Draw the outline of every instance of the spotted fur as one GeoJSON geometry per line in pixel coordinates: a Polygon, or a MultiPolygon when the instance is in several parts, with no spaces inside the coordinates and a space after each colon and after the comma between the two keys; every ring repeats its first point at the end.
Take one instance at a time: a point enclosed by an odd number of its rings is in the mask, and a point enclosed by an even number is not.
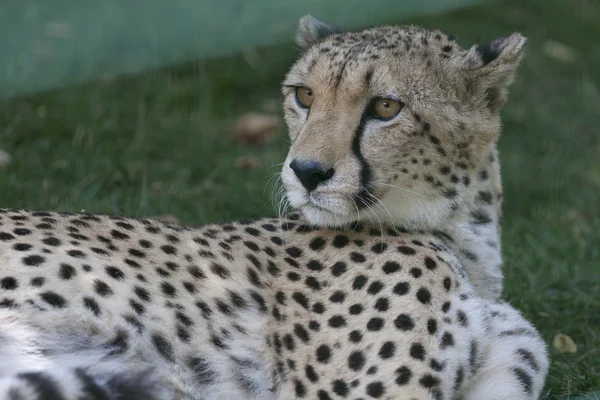
{"type": "Polygon", "coordinates": [[[0,209],[0,399],[209,399],[397,399],[534,400],[540,395],[548,367],[545,345],[534,327],[511,306],[499,300],[501,288],[499,229],[501,189],[495,141],[499,124],[497,113],[523,40],[518,36],[463,51],[443,33],[412,27],[387,27],[343,34],[309,18],[302,20],[298,41],[307,49],[286,80],[285,110],[293,142],[282,173],[290,199],[300,214],[195,227],[173,226],[156,221],[91,214],[0,209]],[[384,126],[371,123],[361,110],[374,84],[383,91],[386,82],[400,94],[405,105],[399,120],[384,126]],[[300,205],[302,188],[288,170],[290,161],[301,156],[335,169],[335,175],[314,190],[321,194],[300,205]],[[290,92],[291,83],[310,85],[319,100],[309,111],[297,109],[290,92]],[[331,193],[343,191],[361,204],[355,214],[331,193]],[[378,214],[377,200],[388,210],[378,214]],[[456,67],[468,78],[461,82],[456,67]]]}

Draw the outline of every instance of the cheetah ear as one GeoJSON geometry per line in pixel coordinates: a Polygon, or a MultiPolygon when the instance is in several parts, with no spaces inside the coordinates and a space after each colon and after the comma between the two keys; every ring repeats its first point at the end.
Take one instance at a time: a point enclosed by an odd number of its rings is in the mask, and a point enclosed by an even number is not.
{"type": "Polygon", "coordinates": [[[468,84],[472,95],[484,98],[489,108],[495,111],[499,110],[506,102],[507,94],[507,88],[513,81],[517,70],[525,53],[524,49],[527,39],[519,33],[515,33],[509,36],[496,39],[483,44],[475,45],[468,50],[461,62],[461,67],[466,72],[468,84]]]}
{"type": "Polygon", "coordinates": [[[296,36],[296,42],[300,45],[302,49],[306,49],[317,43],[327,37],[334,34],[341,33],[341,31],[318,20],[310,15],[305,15],[300,19],[296,36]]]}

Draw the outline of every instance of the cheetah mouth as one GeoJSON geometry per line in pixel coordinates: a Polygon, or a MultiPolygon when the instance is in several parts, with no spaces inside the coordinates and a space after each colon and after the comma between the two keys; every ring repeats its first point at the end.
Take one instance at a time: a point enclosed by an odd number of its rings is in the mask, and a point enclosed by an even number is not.
{"type": "Polygon", "coordinates": [[[356,222],[360,219],[359,209],[352,203],[352,196],[338,193],[324,193],[314,192],[305,194],[299,198],[296,196],[289,196],[292,207],[301,212],[306,219],[311,223],[318,226],[324,226],[337,227],[356,222]]]}

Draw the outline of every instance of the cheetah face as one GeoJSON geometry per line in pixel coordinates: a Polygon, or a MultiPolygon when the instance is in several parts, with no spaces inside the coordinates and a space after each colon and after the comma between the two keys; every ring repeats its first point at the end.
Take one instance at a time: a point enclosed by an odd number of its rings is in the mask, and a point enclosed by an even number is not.
{"type": "Polygon", "coordinates": [[[301,19],[297,42],[306,50],[286,76],[283,86],[285,116],[291,143],[281,174],[290,204],[302,212],[311,223],[321,226],[338,226],[362,220],[422,228],[437,226],[456,209],[468,193],[476,172],[498,137],[500,129],[499,111],[506,99],[506,88],[511,81],[522,56],[525,39],[517,34],[464,50],[451,38],[441,32],[415,27],[379,27],[358,32],[342,33],[308,16],[301,19]]]}

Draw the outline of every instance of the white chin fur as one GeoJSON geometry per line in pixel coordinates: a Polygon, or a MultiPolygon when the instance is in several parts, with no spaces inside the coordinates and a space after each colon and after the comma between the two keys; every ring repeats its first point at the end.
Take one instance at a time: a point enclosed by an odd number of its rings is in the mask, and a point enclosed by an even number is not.
{"type": "Polygon", "coordinates": [[[341,206],[336,208],[336,214],[310,204],[306,198],[306,194],[301,194],[296,191],[288,191],[288,198],[292,207],[300,211],[311,224],[324,227],[337,227],[344,226],[357,221],[369,221],[377,224],[382,223],[413,229],[426,229],[440,225],[449,217],[452,211],[450,207],[452,202],[446,199],[421,197],[404,191],[392,190],[384,195],[380,203],[373,204],[370,209],[364,209],[357,213],[345,213],[339,212],[350,208],[341,206]]]}
{"type": "Polygon", "coordinates": [[[356,221],[360,218],[358,216],[334,214],[330,212],[318,209],[312,206],[308,205],[300,208],[300,210],[304,217],[312,224],[317,226],[330,227],[338,227],[346,225],[356,221]]]}

